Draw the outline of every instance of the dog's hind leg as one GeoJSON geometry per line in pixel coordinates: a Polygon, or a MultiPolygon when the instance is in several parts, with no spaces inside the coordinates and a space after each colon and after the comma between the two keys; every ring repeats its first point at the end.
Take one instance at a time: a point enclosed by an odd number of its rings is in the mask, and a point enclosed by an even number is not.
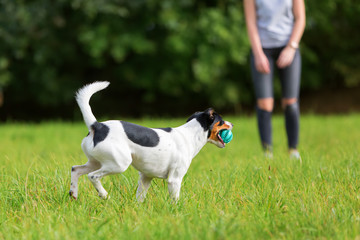
{"type": "Polygon", "coordinates": [[[69,194],[73,199],[77,199],[78,195],[78,181],[79,177],[85,174],[87,174],[100,168],[100,163],[99,163],[96,161],[90,161],[90,160],[85,164],[83,165],[73,166],[71,170],[71,182],[69,194]]]}
{"type": "Polygon", "coordinates": [[[99,196],[103,199],[108,199],[108,194],[106,190],[103,187],[100,181],[101,178],[108,175],[121,173],[125,171],[127,169],[131,162],[125,167],[124,165],[122,166],[121,167],[115,164],[103,164],[100,169],[97,170],[88,174],[88,177],[91,182],[95,188],[98,192],[99,196]]]}
{"type": "Polygon", "coordinates": [[[107,199],[108,194],[106,190],[103,187],[100,181],[101,178],[107,175],[113,174],[116,173],[112,170],[103,167],[101,168],[88,174],[88,177],[91,182],[97,191],[99,195],[102,199],[107,199]]]}
{"type": "Polygon", "coordinates": [[[143,173],[139,172],[139,176],[140,176],[138,184],[137,192],[136,193],[136,197],[138,201],[139,202],[143,202],[146,196],[148,189],[150,186],[152,178],[150,178],[144,175],[143,173]]]}

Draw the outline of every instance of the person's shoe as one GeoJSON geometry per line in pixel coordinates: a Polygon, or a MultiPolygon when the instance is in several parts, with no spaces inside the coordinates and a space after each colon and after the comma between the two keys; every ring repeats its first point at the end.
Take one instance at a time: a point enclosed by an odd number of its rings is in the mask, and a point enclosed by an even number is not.
{"type": "Polygon", "coordinates": [[[273,153],[270,151],[265,151],[264,153],[264,157],[267,159],[273,159],[273,153]]]}
{"type": "Polygon", "coordinates": [[[289,155],[290,159],[295,160],[299,160],[301,164],[302,162],[302,161],[299,151],[296,149],[290,149],[289,151],[289,155]]]}
{"type": "Polygon", "coordinates": [[[264,153],[264,157],[267,159],[273,159],[273,154],[272,147],[271,145],[263,144],[264,153]]]}

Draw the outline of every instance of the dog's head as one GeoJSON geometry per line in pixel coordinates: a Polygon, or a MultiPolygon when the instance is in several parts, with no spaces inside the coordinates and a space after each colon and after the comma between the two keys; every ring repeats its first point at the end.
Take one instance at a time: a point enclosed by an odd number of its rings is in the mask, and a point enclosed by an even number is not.
{"type": "Polygon", "coordinates": [[[233,124],[227,121],[224,121],[220,115],[215,112],[211,107],[203,112],[198,112],[192,115],[187,121],[189,121],[195,118],[200,124],[204,130],[204,131],[208,131],[208,142],[212,143],[220,148],[224,148],[226,144],[224,142],[220,135],[220,131],[226,129],[232,130],[233,124]]]}

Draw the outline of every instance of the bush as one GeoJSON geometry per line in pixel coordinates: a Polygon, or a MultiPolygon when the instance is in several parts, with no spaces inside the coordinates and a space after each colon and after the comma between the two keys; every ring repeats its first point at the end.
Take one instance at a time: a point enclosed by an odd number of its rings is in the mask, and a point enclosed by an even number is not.
{"type": "MultiPolygon", "coordinates": [[[[97,80],[108,80],[112,82],[112,89],[103,100],[110,104],[119,100],[119,94],[126,104],[122,104],[121,112],[136,114],[153,113],[162,104],[165,110],[174,115],[178,110],[208,106],[235,111],[242,105],[251,104],[254,99],[248,61],[250,46],[247,36],[241,2],[233,0],[223,1],[195,1],[189,0],[169,1],[153,0],[149,1],[137,0],[128,1],[60,0],[50,2],[41,0],[25,1],[2,0],[0,4],[0,52],[0,85],[5,88],[5,104],[1,118],[28,118],[59,117],[72,118],[75,106],[74,93],[83,84],[97,80]],[[18,108],[26,104],[26,109],[18,108]]],[[[357,67],[360,56],[357,50],[360,37],[358,33],[360,4],[352,1],[330,0],[332,1],[307,1],[307,28],[301,45],[303,54],[303,89],[317,89],[324,86],[342,86],[351,87],[359,85],[360,73],[357,67]]]]}

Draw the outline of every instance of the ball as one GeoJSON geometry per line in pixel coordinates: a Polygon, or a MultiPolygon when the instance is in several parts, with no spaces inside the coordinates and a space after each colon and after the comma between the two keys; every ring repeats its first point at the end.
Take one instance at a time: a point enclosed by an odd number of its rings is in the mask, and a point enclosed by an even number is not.
{"type": "Polygon", "coordinates": [[[224,142],[224,143],[228,143],[232,140],[233,136],[232,131],[228,129],[225,129],[220,131],[220,136],[224,142]]]}

